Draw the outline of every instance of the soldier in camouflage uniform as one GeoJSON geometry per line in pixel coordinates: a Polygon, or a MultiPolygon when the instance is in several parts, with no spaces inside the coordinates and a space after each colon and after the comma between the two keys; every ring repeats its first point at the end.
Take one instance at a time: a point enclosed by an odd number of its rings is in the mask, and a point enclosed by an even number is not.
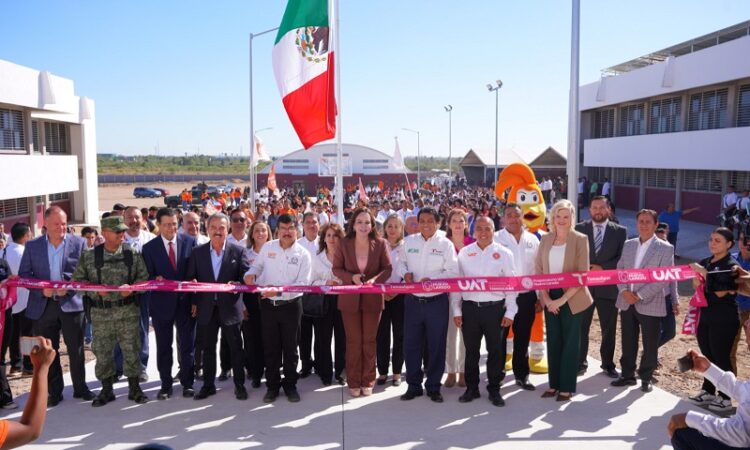
{"type": "MultiPolygon", "coordinates": [[[[124,373],[128,379],[129,389],[128,398],[140,404],[149,401],[140,388],[139,376],[141,371],[139,355],[141,348],[139,329],[140,312],[137,293],[129,292],[88,292],[88,308],[90,312],[94,336],[92,349],[96,357],[95,374],[102,384],[102,389],[92,403],[94,407],[102,406],[114,400],[113,385],[115,373],[113,354],[115,344],[119,343],[122,350],[124,362],[124,373]]],[[[124,232],[128,229],[121,216],[112,216],[101,220],[102,232],[105,242],[91,250],[84,252],[72,277],[72,281],[80,281],[117,286],[146,281],[148,277],[147,268],[141,255],[123,243],[124,239],[124,232]]]]}

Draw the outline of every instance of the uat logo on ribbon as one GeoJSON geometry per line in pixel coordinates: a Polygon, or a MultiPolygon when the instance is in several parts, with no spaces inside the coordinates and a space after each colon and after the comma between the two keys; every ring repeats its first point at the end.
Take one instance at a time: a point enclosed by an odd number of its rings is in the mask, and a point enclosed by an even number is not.
{"type": "Polygon", "coordinates": [[[486,290],[486,284],[487,280],[483,279],[458,279],[457,283],[460,288],[465,291],[482,291],[486,290]]]}
{"type": "Polygon", "coordinates": [[[434,292],[438,291],[440,292],[449,291],[450,287],[449,283],[445,281],[429,281],[425,282],[422,282],[422,287],[425,291],[430,292],[434,292]]]}

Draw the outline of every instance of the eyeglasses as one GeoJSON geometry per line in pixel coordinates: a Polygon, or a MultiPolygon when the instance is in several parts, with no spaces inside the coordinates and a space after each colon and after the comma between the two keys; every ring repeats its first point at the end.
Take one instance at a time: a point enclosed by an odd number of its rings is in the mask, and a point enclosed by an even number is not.
{"type": "Polygon", "coordinates": [[[243,223],[247,220],[244,218],[233,218],[232,221],[232,223],[243,223]]]}

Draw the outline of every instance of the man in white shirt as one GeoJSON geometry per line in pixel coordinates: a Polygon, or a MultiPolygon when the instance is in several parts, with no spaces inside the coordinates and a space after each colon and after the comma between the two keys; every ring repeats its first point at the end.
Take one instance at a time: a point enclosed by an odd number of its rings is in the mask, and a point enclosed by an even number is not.
{"type": "MultiPolygon", "coordinates": [[[[137,252],[141,253],[144,245],[156,237],[155,235],[143,228],[143,217],[141,211],[136,207],[130,206],[125,209],[123,215],[124,221],[128,229],[125,233],[124,242],[137,252]]],[[[146,371],[149,355],[149,318],[148,301],[150,296],[147,294],[141,296],[139,301],[141,313],[141,318],[140,322],[141,328],[140,332],[141,340],[141,349],[140,358],[142,366],[142,372],[140,378],[141,383],[148,381],[148,377],[146,371]]],[[[115,348],[115,357],[116,373],[119,374],[123,373],[122,358],[122,353],[119,344],[115,348]]]]}
{"type": "MultiPolygon", "coordinates": [[[[314,365],[314,361],[312,357],[313,329],[313,318],[306,316],[302,316],[299,343],[300,358],[302,365],[300,375],[301,378],[306,378],[311,375],[314,365]]],[[[311,261],[318,252],[319,240],[318,232],[320,228],[317,214],[312,212],[308,212],[303,215],[303,236],[296,241],[310,253],[311,261]]]]}
{"type": "MultiPolygon", "coordinates": [[[[750,448],[750,381],[737,381],[733,372],[725,372],[714,365],[704,356],[693,350],[689,350],[688,354],[692,359],[692,370],[701,373],[715,384],[718,390],[727,394],[739,403],[735,414],[726,418],[722,418],[709,414],[693,411],[672,416],[668,426],[668,432],[675,450],[694,449],[750,448]]],[[[746,341],[750,346],[750,319],[744,325],[746,341]]]]}
{"type": "MultiPolygon", "coordinates": [[[[10,352],[11,374],[22,371],[26,374],[33,373],[33,368],[28,355],[21,355],[19,344],[20,336],[32,336],[32,321],[25,316],[25,310],[28,302],[29,292],[26,288],[17,288],[17,302],[13,305],[11,321],[5,325],[11,329],[9,346],[10,352]]],[[[18,275],[18,273],[26,242],[33,237],[29,225],[18,222],[11,227],[11,240],[0,254],[0,259],[5,259],[14,275],[18,275]]]]}
{"type": "Polygon", "coordinates": [[[723,210],[727,210],[735,207],[738,199],[737,193],[735,191],[735,186],[731,185],[728,188],[728,192],[723,196],[723,200],[722,205],[723,210]]]}
{"type": "Polygon", "coordinates": [[[378,211],[376,219],[385,222],[385,221],[390,215],[395,214],[395,211],[390,208],[390,203],[387,199],[382,202],[381,209],[378,211]]]}
{"type": "MultiPolygon", "coordinates": [[[[260,303],[264,352],[266,367],[266,377],[268,389],[262,401],[269,403],[275,401],[282,386],[289,401],[294,402],[301,401],[296,386],[298,375],[296,370],[298,362],[297,341],[300,330],[300,320],[302,313],[301,294],[275,291],[264,291],[260,303]],[[282,381],[279,369],[283,362],[284,380],[282,381]]],[[[305,285],[311,283],[311,254],[296,242],[297,231],[296,217],[285,214],[279,217],[277,232],[279,238],[265,244],[244,277],[245,283],[249,285],[269,286],[305,285]]]]}
{"type": "Polygon", "coordinates": [[[183,223],[182,228],[184,233],[190,235],[196,239],[196,245],[201,245],[207,243],[210,239],[205,235],[200,233],[200,218],[197,213],[192,212],[188,212],[183,215],[183,223]]]}
{"type": "Polygon", "coordinates": [[[449,300],[439,283],[426,283],[433,279],[453,278],[459,276],[458,262],[452,241],[436,234],[440,219],[437,210],[431,207],[423,207],[417,217],[420,233],[405,237],[404,242],[403,256],[398,265],[398,276],[402,277],[406,283],[420,282],[440,293],[430,292],[406,295],[404,305],[404,348],[408,388],[406,393],[401,396],[401,400],[411,400],[423,394],[422,384],[423,378],[422,366],[423,344],[427,345],[427,360],[425,388],[431,400],[438,403],[444,401],[440,391],[441,379],[445,369],[446,346],[449,315],[449,300]]]}
{"type": "MultiPolygon", "coordinates": [[[[518,310],[512,323],[513,337],[508,339],[507,353],[512,353],[512,366],[516,385],[526,390],[535,390],[535,386],[529,382],[528,377],[530,372],[529,359],[540,360],[544,358],[544,345],[533,346],[529,349],[532,326],[535,320],[537,299],[536,291],[520,291],[516,300],[518,310]]],[[[533,275],[535,271],[534,264],[539,245],[539,238],[523,229],[523,213],[521,207],[514,203],[510,203],[504,208],[503,221],[505,228],[495,233],[494,241],[506,247],[513,255],[514,271],[517,276],[533,275]]],[[[459,255],[459,264],[461,259],[459,255]]]]}
{"type": "Polygon", "coordinates": [[[239,247],[245,248],[247,239],[247,230],[249,223],[246,213],[240,209],[235,209],[231,214],[230,218],[231,222],[230,226],[231,232],[227,237],[227,242],[231,244],[241,246],[239,247]]]}
{"type": "Polygon", "coordinates": [[[330,223],[331,219],[327,211],[328,207],[328,202],[326,201],[321,204],[316,205],[316,211],[318,215],[318,221],[321,226],[330,223]]]}
{"type": "Polygon", "coordinates": [[[412,211],[408,207],[409,203],[405,200],[401,200],[401,208],[397,213],[400,218],[401,218],[402,222],[402,223],[406,223],[406,218],[411,215],[412,215],[412,211]]]}
{"type": "Polygon", "coordinates": [[[143,217],[141,211],[136,207],[126,207],[123,215],[125,224],[128,228],[128,230],[125,234],[125,243],[130,245],[130,247],[140,253],[144,244],[153,239],[156,236],[143,228],[143,217]]]}
{"type": "Polygon", "coordinates": [[[742,197],[739,198],[737,202],[737,208],[741,211],[745,211],[745,213],[750,214],[750,191],[746,189],[746,190],[742,191],[742,197]]]}
{"type": "MultiPolygon", "coordinates": [[[[451,306],[453,311],[453,319],[457,327],[461,329],[466,349],[465,368],[466,390],[459,400],[462,404],[480,397],[479,388],[479,365],[481,341],[484,336],[488,354],[486,364],[488,383],[487,388],[490,402],[495,406],[504,406],[505,402],[500,393],[500,386],[504,378],[505,340],[508,328],[512,325],[517,311],[516,292],[486,292],[483,284],[478,282],[475,291],[464,291],[451,306]]],[[[459,252],[458,259],[460,270],[465,277],[515,276],[513,254],[501,244],[493,242],[494,222],[488,217],[484,216],[477,219],[475,234],[477,241],[465,247],[459,252]]],[[[469,288],[474,288],[474,284],[469,284],[469,288]]]]}
{"type": "Polygon", "coordinates": [[[611,184],[608,178],[604,177],[604,182],[602,188],[602,195],[608,198],[609,199],[610,198],[611,184]]]}

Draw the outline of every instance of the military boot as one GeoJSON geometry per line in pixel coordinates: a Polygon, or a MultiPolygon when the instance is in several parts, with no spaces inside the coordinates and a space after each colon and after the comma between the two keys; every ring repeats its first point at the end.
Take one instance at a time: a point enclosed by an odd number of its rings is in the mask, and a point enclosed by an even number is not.
{"type": "Polygon", "coordinates": [[[98,407],[103,406],[110,402],[114,401],[116,398],[113,391],[113,380],[110,378],[102,380],[102,388],[99,393],[95,398],[92,403],[92,407],[98,407]]]}
{"type": "Polygon", "coordinates": [[[148,402],[148,398],[143,392],[140,387],[139,377],[129,377],[128,380],[129,391],[128,395],[128,399],[132,400],[136,403],[142,404],[148,402]]]}

